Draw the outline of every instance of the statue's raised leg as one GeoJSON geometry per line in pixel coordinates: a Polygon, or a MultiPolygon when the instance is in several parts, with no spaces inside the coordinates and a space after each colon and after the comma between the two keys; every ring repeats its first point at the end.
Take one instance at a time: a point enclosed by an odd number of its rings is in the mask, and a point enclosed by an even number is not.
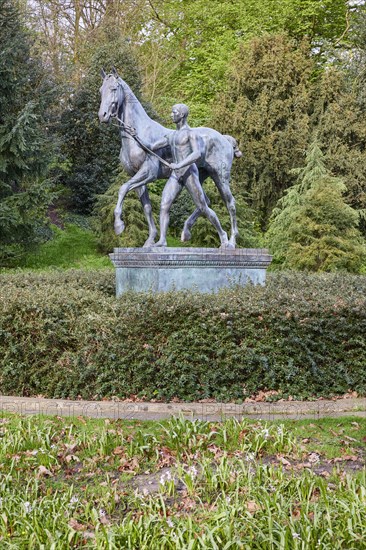
{"type": "MultiPolygon", "coordinates": [[[[191,229],[196,222],[198,218],[202,215],[202,213],[200,209],[196,208],[194,212],[190,215],[188,219],[185,221],[181,236],[181,240],[182,242],[186,242],[190,240],[191,238],[191,229]]],[[[207,205],[210,205],[210,201],[208,197],[204,191],[204,194],[207,205]]]]}

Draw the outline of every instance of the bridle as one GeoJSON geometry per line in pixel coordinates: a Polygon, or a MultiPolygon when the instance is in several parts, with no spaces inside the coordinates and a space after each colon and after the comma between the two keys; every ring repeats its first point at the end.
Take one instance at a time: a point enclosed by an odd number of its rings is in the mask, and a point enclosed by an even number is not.
{"type": "MultiPolygon", "coordinates": [[[[138,136],[135,128],[127,124],[122,120],[118,116],[119,107],[118,106],[117,90],[120,88],[124,91],[123,88],[123,84],[113,75],[116,80],[116,87],[112,89],[114,95],[114,99],[113,104],[117,105],[116,114],[112,115],[111,113],[111,118],[114,118],[119,124],[113,126],[118,126],[119,129],[125,132],[135,140],[145,152],[154,156],[159,159],[161,163],[170,168],[169,163],[162,158],[145,144],[141,140],[138,136]]],[[[123,101],[128,101],[125,96],[123,101]]]]}

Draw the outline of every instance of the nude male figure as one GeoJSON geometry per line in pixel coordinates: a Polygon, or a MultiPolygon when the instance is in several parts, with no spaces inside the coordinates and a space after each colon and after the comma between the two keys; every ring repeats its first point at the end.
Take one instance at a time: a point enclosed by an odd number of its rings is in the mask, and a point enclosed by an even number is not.
{"type": "Polygon", "coordinates": [[[194,135],[187,123],[187,119],[189,111],[187,106],[183,104],[178,104],[173,106],[171,116],[176,125],[177,130],[151,146],[152,150],[161,148],[170,145],[173,161],[170,165],[172,171],[171,175],[164,188],[162,196],[160,214],[160,240],[153,246],[167,246],[166,236],[169,224],[170,213],[170,209],[174,201],[185,186],[189,192],[197,208],[201,210],[202,214],[209,219],[216,229],[219,235],[221,243],[221,247],[225,247],[229,244],[227,234],[222,228],[217,216],[213,210],[209,208],[199,179],[199,175],[197,167],[194,163],[201,157],[202,146],[198,137],[194,135]]]}

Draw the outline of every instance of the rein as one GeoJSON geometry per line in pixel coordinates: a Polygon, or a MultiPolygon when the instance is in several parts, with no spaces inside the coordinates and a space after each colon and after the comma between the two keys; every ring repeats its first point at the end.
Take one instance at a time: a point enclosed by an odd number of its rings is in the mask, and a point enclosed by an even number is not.
{"type": "Polygon", "coordinates": [[[162,158],[141,141],[139,137],[136,134],[135,128],[126,124],[117,116],[115,116],[116,119],[119,123],[119,128],[121,129],[131,136],[140,146],[145,152],[154,156],[159,159],[160,162],[169,168],[170,168],[170,164],[162,158]]]}

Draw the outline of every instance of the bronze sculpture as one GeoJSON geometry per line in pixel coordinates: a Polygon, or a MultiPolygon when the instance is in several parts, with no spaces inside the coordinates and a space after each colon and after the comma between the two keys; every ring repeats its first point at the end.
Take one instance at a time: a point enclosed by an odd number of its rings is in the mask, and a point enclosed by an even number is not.
{"type": "MultiPolygon", "coordinates": [[[[125,226],[122,220],[122,206],[124,198],[129,190],[136,189],[142,203],[149,227],[149,237],[143,246],[148,247],[154,245],[157,232],[153,217],[147,188],[147,184],[158,179],[168,179],[171,175],[171,151],[169,145],[170,136],[176,131],[167,129],[149,117],[130,88],[115,71],[107,75],[102,71],[103,84],[100,90],[101,98],[99,117],[101,122],[108,123],[112,118],[116,118],[120,124],[121,144],[120,161],[131,178],[120,188],[115,212],[115,234],[121,234],[125,226]],[[153,151],[149,146],[160,142],[166,138],[168,143],[153,151]]],[[[235,151],[235,146],[224,136],[212,129],[203,127],[190,129],[197,146],[195,164],[201,185],[209,175],[214,181],[229,212],[231,223],[231,233],[228,242],[223,231],[220,236],[223,245],[234,249],[238,232],[236,218],[235,202],[230,189],[230,173],[235,151]]],[[[214,217],[200,201],[201,207],[196,209],[184,224],[182,235],[182,241],[189,240],[191,227],[202,213],[202,209],[211,216],[211,220],[214,224],[214,217]]],[[[221,227],[218,222],[217,228],[219,233],[221,227]]]]}

